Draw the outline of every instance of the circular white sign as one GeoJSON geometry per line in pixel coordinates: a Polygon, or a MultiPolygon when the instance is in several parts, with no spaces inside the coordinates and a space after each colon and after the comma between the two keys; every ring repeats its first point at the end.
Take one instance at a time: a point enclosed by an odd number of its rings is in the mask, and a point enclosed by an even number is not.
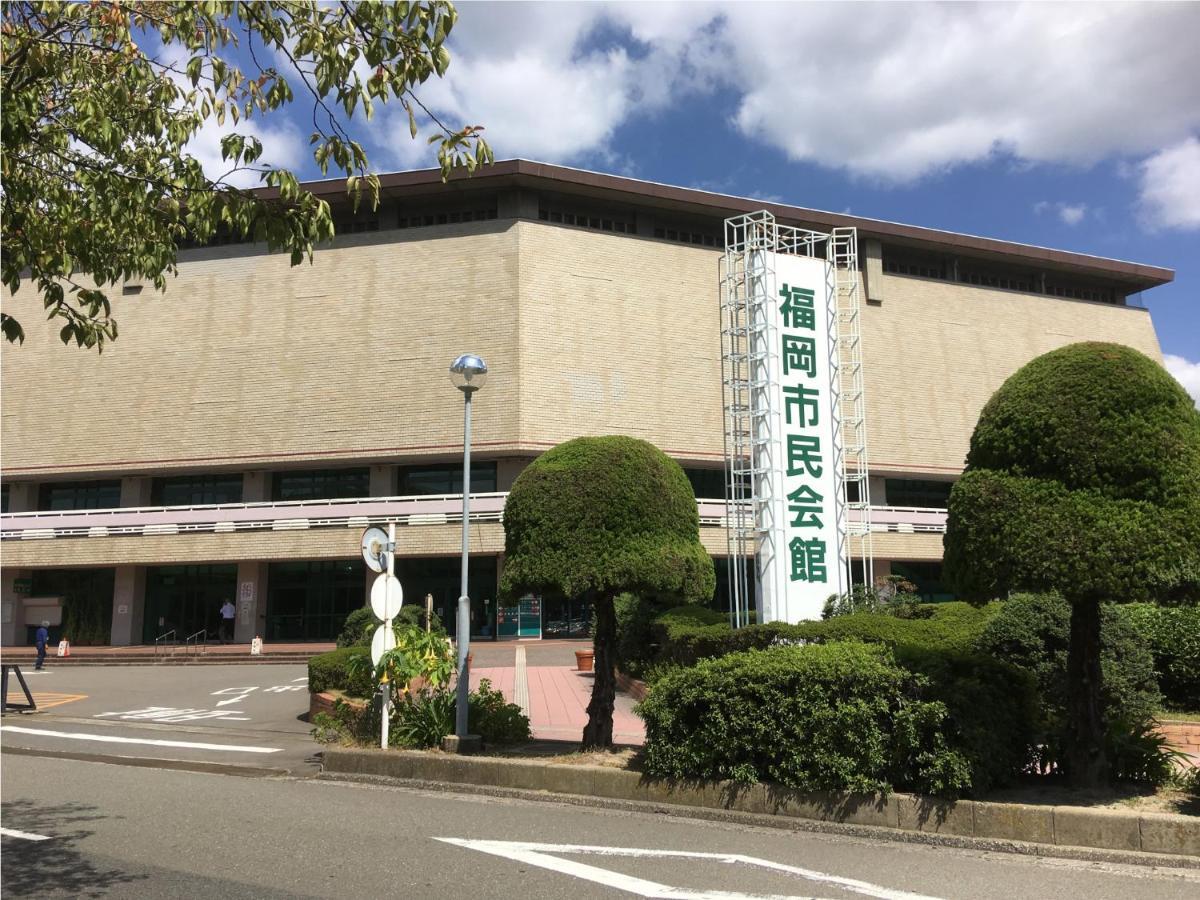
{"type": "Polygon", "coordinates": [[[403,602],[403,593],[401,584],[396,577],[382,574],[375,579],[371,589],[371,608],[378,619],[386,620],[395,617],[399,612],[403,602]]]}
{"type": "Polygon", "coordinates": [[[377,628],[372,640],[371,654],[373,665],[377,667],[384,653],[395,648],[396,644],[395,636],[390,622],[386,622],[377,628]]]}

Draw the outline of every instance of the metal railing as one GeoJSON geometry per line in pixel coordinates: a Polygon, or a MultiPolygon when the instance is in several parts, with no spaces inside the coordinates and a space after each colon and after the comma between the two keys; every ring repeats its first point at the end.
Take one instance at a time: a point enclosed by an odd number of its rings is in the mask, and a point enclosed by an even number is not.
{"type": "Polygon", "coordinates": [[[207,629],[201,629],[186,638],[184,643],[185,655],[190,655],[194,656],[206,654],[207,644],[207,629]]]}
{"type": "MultiPolygon", "coordinates": [[[[5,540],[86,536],[95,537],[227,532],[258,529],[295,530],[323,527],[361,527],[393,521],[400,525],[416,526],[461,522],[461,494],[431,497],[357,498],[329,501],[297,501],[274,504],[230,504],[218,506],[129,508],[64,512],[3,514],[0,518],[0,536],[5,540]],[[95,524],[96,517],[107,517],[116,524],[101,527],[95,524]]],[[[852,525],[869,521],[872,532],[907,532],[909,523],[916,532],[944,532],[946,510],[905,507],[871,506],[869,518],[853,506],[846,512],[852,525]]],[[[506,492],[472,494],[471,522],[501,521],[506,492]]],[[[726,498],[696,498],[702,527],[730,527],[726,498]]],[[[751,509],[747,499],[734,501],[734,508],[751,509]]],[[[753,553],[754,541],[747,541],[745,549],[753,553]]],[[[746,515],[744,524],[752,522],[752,516],[746,515]]]]}
{"type": "Polygon", "coordinates": [[[176,630],[172,629],[154,638],[154,653],[155,657],[159,657],[160,645],[165,649],[170,646],[170,655],[174,656],[175,650],[178,644],[176,637],[176,630]],[[166,642],[169,637],[171,639],[171,643],[167,646],[166,642]]]}
{"type": "MultiPolygon", "coordinates": [[[[270,502],[164,507],[132,507],[111,509],[7,513],[0,516],[0,540],[28,540],[64,537],[158,536],[188,533],[225,533],[244,530],[303,530],[320,527],[365,527],[393,522],[399,525],[430,525],[462,522],[462,495],[421,495],[390,497],[344,498],[329,500],[270,502]]],[[[471,522],[501,522],[506,492],[472,493],[471,522]]]]}

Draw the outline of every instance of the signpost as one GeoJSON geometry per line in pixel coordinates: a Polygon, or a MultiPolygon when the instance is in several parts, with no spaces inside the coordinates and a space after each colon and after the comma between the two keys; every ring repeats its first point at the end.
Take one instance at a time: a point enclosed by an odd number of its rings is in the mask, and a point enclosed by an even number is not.
{"type": "MultiPolygon", "coordinates": [[[[399,580],[394,576],[395,524],[389,522],[386,534],[379,528],[369,528],[363,533],[361,544],[364,561],[372,571],[380,573],[371,587],[371,607],[374,613],[382,622],[372,638],[371,653],[373,667],[378,667],[385,653],[395,648],[396,644],[393,626],[393,620],[403,605],[403,591],[399,580]]],[[[390,700],[385,673],[381,689],[382,695],[381,748],[386,750],[388,743],[390,700]]]]}

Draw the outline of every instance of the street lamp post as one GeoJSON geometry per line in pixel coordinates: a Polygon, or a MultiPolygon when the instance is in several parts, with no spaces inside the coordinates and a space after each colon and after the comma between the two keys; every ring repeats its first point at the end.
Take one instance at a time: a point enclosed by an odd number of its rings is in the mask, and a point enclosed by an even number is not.
{"type": "Polygon", "coordinates": [[[457,611],[458,671],[455,733],[460,750],[465,749],[462,742],[468,735],[469,668],[467,659],[470,639],[470,603],[468,593],[469,519],[471,418],[472,396],[486,382],[487,366],[481,357],[471,354],[464,354],[455,359],[450,368],[451,382],[464,394],[464,440],[463,463],[462,524],[461,585],[457,611]]]}

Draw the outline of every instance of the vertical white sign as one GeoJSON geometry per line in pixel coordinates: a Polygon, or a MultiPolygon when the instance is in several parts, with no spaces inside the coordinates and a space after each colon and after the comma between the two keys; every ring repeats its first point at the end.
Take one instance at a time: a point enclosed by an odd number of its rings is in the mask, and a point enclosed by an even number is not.
{"type": "Polygon", "coordinates": [[[765,396],[772,414],[765,418],[770,434],[758,436],[763,450],[756,493],[765,502],[758,561],[763,621],[795,622],[820,617],[827,596],[845,591],[845,561],[839,558],[837,507],[842,478],[837,470],[839,430],[835,427],[834,366],[836,361],[833,283],[829,265],[825,260],[776,253],[770,258],[775,274],[774,297],[762,305],[770,327],[766,329],[765,396]]]}

